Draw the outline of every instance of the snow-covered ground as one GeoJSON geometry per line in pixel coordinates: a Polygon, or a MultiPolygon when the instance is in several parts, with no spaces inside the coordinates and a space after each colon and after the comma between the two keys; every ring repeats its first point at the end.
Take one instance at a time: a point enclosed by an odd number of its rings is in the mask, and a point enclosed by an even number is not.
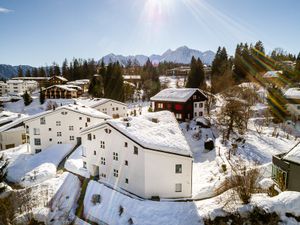
{"type": "MultiPolygon", "coordinates": [[[[222,216],[226,213],[223,210],[224,202],[220,201],[226,198],[225,193],[223,198],[217,197],[201,201],[191,202],[158,202],[145,200],[143,201],[131,198],[109,188],[104,185],[94,181],[90,181],[87,190],[84,200],[84,214],[87,219],[99,223],[103,222],[107,224],[118,224],[123,225],[127,224],[131,221],[136,225],[142,224],[143,225],[182,225],[184,224],[189,225],[204,224],[203,219],[208,217],[213,219],[217,216],[222,216]],[[101,196],[101,203],[95,203],[92,201],[95,194],[101,196]]],[[[271,198],[264,195],[254,195],[253,202],[246,206],[236,205],[237,210],[243,210],[248,209],[255,205],[261,206],[269,212],[275,212],[280,213],[285,224],[292,224],[293,219],[285,217],[284,213],[287,212],[293,213],[297,217],[300,213],[299,209],[300,207],[300,193],[294,192],[285,192],[275,197],[271,198]]]]}
{"type": "Polygon", "coordinates": [[[32,96],[33,101],[32,101],[30,105],[26,106],[25,107],[23,99],[20,100],[16,102],[9,102],[4,104],[4,108],[5,110],[17,113],[21,113],[25,114],[32,115],[45,111],[48,103],[50,102],[54,102],[59,106],[70,104],[73,104],[75,100],[71,99],[47,99],[41,106],[38,96],[32,96]]]}
{"type": "Polygon", "coordinates": [[[64,166],[66,170],[67,170],[75,174],[77,174],[84,177],[88,178],[91,176],[86,168],[83,168],[82,151],[82,145],[81,145],[70,155],[66,161],[64,166]]]}
{"type": "Polygon", "coordinates": [[[48,179],[56,176],[57,167],[63,158],[72,150],[73,146],[70,144],[61,144],[53,145],[48,148],[37,154],[32,155],[27,151],[28,145],[24,144],[16,148],[10,149],[3,152],[5,158],[9,159],[9,164],[7,170],[7,180],[11,182],[20,184],[22,186],[26,187],[34,185],[39,183],[48,179]]]}

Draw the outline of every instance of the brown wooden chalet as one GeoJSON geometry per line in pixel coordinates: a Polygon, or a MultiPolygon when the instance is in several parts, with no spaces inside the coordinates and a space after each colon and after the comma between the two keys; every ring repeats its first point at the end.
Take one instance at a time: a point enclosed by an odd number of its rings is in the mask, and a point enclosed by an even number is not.
{"type": "Polygon", "coordinates": [[[61,76],[52,76],[49,80],[49,82],[48,80],[49,85],[59,85],[66,84],[68,80],[65,78],[61,76]]]}
{"type": "Polygon", "coordinates": [[[175,117],[180,121],[184,121],[192,119],[198,117],[204,116],[205,110],[205,102],[207,99],[206,95],[199,89],[195,88],[169,88],[161,91],[150,99],[152,103],[152,107],[154,111],[168,110],[174,113],[175,117]]]}
{"type": "Polygon", "coordinates": [[[77,98],[81,96],[83,93],[82,88],[78,86],[72,85],[54,85],[42,90],[44,93],[46,99],[61,99],[59,98],[66,99],[77,98]]]}

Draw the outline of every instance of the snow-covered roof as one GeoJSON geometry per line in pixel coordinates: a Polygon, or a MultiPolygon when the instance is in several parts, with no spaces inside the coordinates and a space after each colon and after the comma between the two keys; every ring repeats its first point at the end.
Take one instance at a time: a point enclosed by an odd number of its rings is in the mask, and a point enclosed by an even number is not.
{"type": "Polygon", "coordinates": [[[63,81],[69,81],[67,79],[61,76],[54,76],[49,79],[52,79],[57,78],[63,81]]]}
{"type": "Polygon", "coordinates": [[[16,84],[23,83],[23,80],[9,80],[8,79],[7,84],[16,84]]]}
{"type": "Polygon", "coordinates": [[[69,91],[75,91],[82,90],[82,88],[78,86],[74,85],[53,85],[49,87],[44,90],[49,89],[50,89],[54,87],[55,87],[69,91]]]}
{"type": "Polygon", "coordinates": [[[300,142],[295,146],[288,152],[283,156],[283,159],[288,161],[300,164],[300,142]]]}
{"type": "Polygon", "coordinates": [[[276,78],[280,77],[281,74],[282,76],[283,72],[281,71],[268,71],[262,76],[265,78],[276,78]]]}
{"type": "Polygon", "coordinates": [[[288,99],[300,99],[300,88],[290,88],[284,93],[284,97],[288,99]]]}
{"type": "Polygon", "coordinates": [[[0,133],[5,131],[8,130],[9,130],[14,127],[17,126],[21,125],[28,116],[23,114],[20,115],[20,116],[11,122],[0,127],[0,133]]]}
{"type": "Polygon", "coordinates": [[[123,77],[125,80],[129,79],[136,80],[140,80],[141,79],[141,75],[123,75],[123,77]]]}
{"type": "Polygon", "coordinates": [[[58,107],[54,110],[50,110],[36,114],[26,119],[26,121],[28,121],[34,119],[50,114],[54,113],[58,111],[64,110],[68,110],[83,114],[89,116],[96,118],[106,119],[110,119],[111,117],[95,109],[88,107],[79,105],[69,104],[70,105],[66,105],[58,107]]]}
{"type": "Polygon", "coordinates": [[[111,120],[89,127],[82,131],[82,133],[87,133],[97,129],[103,127],[103,124],[107,124],[114,128],[127,137],[147,149],[159,151],[174,154],[191,157],[192,155],[190,148],[185,138],[173,113],[166,111],[161,111],[159,112],[150,113],[136,117],[130,117],[126,119],[129,121],[124,121],[124,119],[119,119],[111,120]]]}
{"type": "Polygon", "coordinates": [[[13,77],[15,78],[11,78],[14,80],[49,80],[49,77],[13,77]]]}
{"type": "Polygon", "coordinates": [[[104,98],[85,98],[87,99],[79,98],[81,99],[76,99],[76,102],[82,105],[87,106],[93,108],[94,108],[101,105],[106,103],[112,101],[119,104],[126,106],[128,106],[124,103],[116,100],[104,98]]]}
{"type": "Polygon", "coordinates": [[[161,91],[154,96],[149,99],[152,101],[164,101],[181,102],[185,102],[197,91],[199,91],[202,95],[206,97],[205,95],[200,89],[196,88],[168,88],[161,91]]]}
{"type": "Polygon", "coordinates": [[[19,118],[24,117],[24,115],[22,114],[15,113],[7,111],[4,111],[0,113],[0,124],[0,128],[2,128],[1,126],[3,126],[19,118]]]}

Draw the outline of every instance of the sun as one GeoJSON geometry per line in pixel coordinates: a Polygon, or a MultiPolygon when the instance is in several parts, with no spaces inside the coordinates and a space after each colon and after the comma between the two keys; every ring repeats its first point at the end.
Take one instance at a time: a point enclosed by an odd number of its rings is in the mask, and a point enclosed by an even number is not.
{"type": "Polygon", "coordinates": [[[144,8],[145,13],[146,11],[147,19],[151,22],[159,22],[165,20],[168,16],[169,15],[174,3],[174,0],[146,0],[144,8]]]}

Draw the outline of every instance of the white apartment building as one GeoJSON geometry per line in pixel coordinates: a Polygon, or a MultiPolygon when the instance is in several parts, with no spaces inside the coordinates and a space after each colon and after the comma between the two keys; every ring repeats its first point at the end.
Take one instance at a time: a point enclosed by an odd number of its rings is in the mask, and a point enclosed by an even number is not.
{"type": "Polygon", "coordinates": [[[99,123],[111,118],[109,116],[94,109],[88,107],[76,105],[65,105],[57,108],[53,110],[46,111],[36,115],[32,116],[25,120],[25,124],[26,132],[28,136],[28,140],[30,144],[30,150],[32,154],[37,153],[54,144],[65,144],[69,143],[74,145],[81,143],[80,131],[85,128],[91,125],[99,123]]]}
{"type": "Polygon", "coordinates": [[[157,197],[164,198],[180,198],[191,197],[192,191],[192,170],[193,160],[190,148],[173,114],[167,111],[160,111],[162,112],[151,113],[137,117],[123,118],[107,121],[87,128],[82,131],[83,159],[83,164],[93,176],[99,176],[100,181],[107,184],[121,188],[140,197],[147,198],[157,197]]]}
{"type": "Polygon", "coordinates": [[[300,119],[300,88],[288,88],[284,94],[284,96],[287,100],[286,108],[287,110],[290,114],[293,119],[298,120],[300,119]]]}
{"type": "Polygon", "coordinates": [[[2,96],[6,94],[7,92],[7,84],[5,82],[1,81],[0,82],[0,96],[2,96]]]}
{"type": "Polygon", "coordinates": [[[4,111],[0,113],[0,150],[4,150],[10,148],[16,147],[22,144],[26,143],[26,139],[24,123],[23,124],[24,119],[29,116],[27,116],[23,114],[19,114],[6,111],[4,111]]]}
{"type": "Polygon", "coordinates": [[[126,117],[127,115],[127,111],[128,109],[126,104],[122,102],[110,99],[104,98],[89,98],[87,99],[83,99],[77,100],[77,102],[83,105],[88,106],[106,114],[112,117],[113,118],[126,117]]]}
{"type": "Polygon", "coordinates": [[[38,87],[38,83],[35,81],[30,80],[26,81],[22,80],[8,80],[7,83],[7,90],[8,94],[21,95],[25,93],[25,91],[31,92],[37,89],[38,87]]]}

